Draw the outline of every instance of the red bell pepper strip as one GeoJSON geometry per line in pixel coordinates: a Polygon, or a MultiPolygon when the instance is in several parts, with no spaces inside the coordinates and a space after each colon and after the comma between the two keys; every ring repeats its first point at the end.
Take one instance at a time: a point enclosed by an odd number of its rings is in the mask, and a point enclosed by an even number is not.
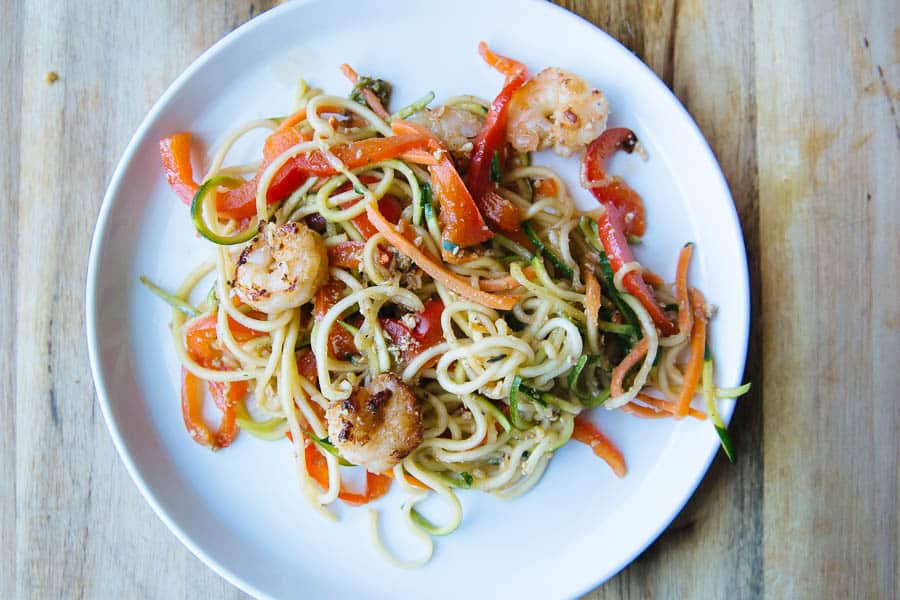
{"type": "Polygon", "coordinates": [[[440,207],[439,219],[442,231],[442,239],[463,248],[472,246],[492,238],[493,234],[487,226],[469,191],[452,162],[449,155],[438,139],[429,131],[420,126],[403,121],[394,121],[390,125],[396,134],[418,134],[429,138],[429,149],[438,156],[436,164],[429,166],[432,189],[440,207]]]}
{"type": "MultiPolygon", "coordinates": [[[[327,250],[329,261],[329,265],[344,268],[357,269],[363,260],[363,253],[365,246],[365,242],[353,241],[345,241],[338,243],[327,250]]],[[[389,264],[392,257],[389,252],[379,246],[378,259],[378,263],[385,267],[389,264]]]]}
{"type": "MultiPolygon", "coordinates": [[[[354,335],[342,326],[336,323],[330,328],[328,338],[328,351],[330,356],[343,360],[352,355],[359,353],[354,341],[354,335]]],[[[330,308],[343,298],[343,290],[345,286],[342,282],[332,279],[318,290],[314,299],[313,315],[317,322],[321,320],[330,308]]]]}
{"type": "Polygon", "coordinates": [[[507,235],[521,233],[521,214],[518,208],[505,198],[500,195],[492,185],[481,197],[478,207],[487,222],[507,235]]]}
{"type": "Polygon", "coordinates": [[[381,318],[380,322],[383,329],[390,339],[392,343],[400,349],[402,358],[406,362],[410,361],[422,352],[444,340],[441,322],[441,317],[444,307],[442,301],[438,298],[433,298],[425,303],[422,311],[414,314],[415,326],[411,328],[399,319],[381,318]]]}
{"type": "MultiPolygon", "coordinates": [[[[589,182],[605,181],[604,187],[590,187],[592,194],[607,209],[597,219],[599,236],[614,272],[618,271],[624,264],[635,260],[626,238],[626,233],[643,234],[645,225],[644,210],[640,196],[619,178],[606,178],[603,162],[619,148],[631,153],[638,139],[630,129],[616,128],[607,130],[591,143],[586,152],[582,165],[584,179],[589,182]]],[[[657,301],[652,290],[637,272],[627,273],[623,281],[624,287],[641,302],[658,328],[667,336],[677,333],[677,328],[669,319],[657,301]]]]}
{"type": "MultiPolygon", "coordinates": [[[[221,363],[222,351],[217,344],[217,312],[212,312],[198,317],[189,322],[185,332],[187,350],[190,357],[203,367],[220,370],[224,369],[221,363]]],[[[266,334],[245,327],[228,316],[228,325],[233,337],[240,343],[266,334]]]]}
{"type": "Polygon", "coordinates": [[[186,205],[190,206],[199,185],[194,181],[190,156],[190,149],[192,136],[191,132],[182,132],[162,139],[159,143],[160,152],[162,163],[169,185],[186,205]]]}
{"type": "MultiPolygon", "coordinates": [[[[362,505],[384,496],[389,491],[392,479],[386,475],[366,472],[366,490],[364,494],[358,494],[343,490],[343,484],[339,495],[340,499],[352,505],[362,505]]],[[[326,460],[314,443],[304,437],[303,442],[305,446],[304,456],[308,473],[323,489],[327,489],[329,485],[328,469],[326,460]]]]}
{"type": "MultiPolygon", "coordinates": [[[[378,205],[380,211],[390,223],[395,224],[399,223],[402,211],[402,207],[397,199],[391,195],[385,195],[379,200],[378,205]]],[[[377,233],[377,229],[371,224],[366,213],[362,213],[351,220],[364,238],[368,239],[377,233]]],[[[362,183],[367,183],[365,180],[361,179],[362,183]]]]}
{"type": "MultiPolygon", "coordinates": [[[[203,397],[197,389],[201,379],[184,369],[182,369],[182,413],[186,428],[194,440],[215,450],[228,446],[237,434],[238,429],[235,422],[236,406],[246,397],[248,389],[247,382],[243,381],[225,383],[219,382],[206,382],[217,407],[224,413],[219,427],[215,434],[211,433],[202,418],[203,397]]],[[[217,312],[212,312],[193,319],[188,325],[185,333],[187,352],[199,365],[212,369],[221,370],[226,369],[222,361],[223,351],[217,342],[217,312]]],[[[265,334],[246,327],[228,317],[228,325],[232,335],[240,343],[265,334]]]]}
{"type": "Polygon", "coordinates": [[[484,125],[473,143],[473,150],[467,177],[467,183],[476,204],[486,219],[495,227],[506,232],[518,231],[520,219],[518,209],[507,200],[498,195],[490,199],[491,205],[486,207],[486,193],[494,189],[494,185],[490,180],[490,166],[495,152],[501,151],[505,143],[508,106],[513,94],[524,84],[528,77],[527,69],[524,64],[508,58],[494,54],[484,42],[479,43],[479,53],[488,64],[506,76],[505,84],[494,100],[486,117],[484,125]]]}
{"type": "MultiPolygon", "coordinates": [[[[409,150],[426,146],[428,139],[415,133],[414,135],[398,135],[385,138],[371,138],[331,148],[331,152],[350,169],[353,169],[396,157],[409,150]]],[[[332,176],[338,172],[322,152],[316,150],[311,152],[299,154],[288,160],[276,173],[267,191],[266,200],[269,205],[282,200],[292,193],[310,176],[332,176]]],[[[237,219],[252,216],[256,211],[256,197],[259,179],[262,174],[280,152],[263,161],[255,176],[245,184],[219,195],[217,201],[217,208],[222,215],[237,219]]]]}
{"type": "Polygon", "coordinates": [[[640,236],[645,233],[645,215],[642,199],[621,177],[607,177],[603,163],[617,150],[621,149],[629,153],[633,152],[638,139],[631,130],[626,128],[612,128],[605,131],[588,146],[583,161],[583,176],[587,182],[603,182],[598,186],[590,188],[592,193],[602,205],[613,204],[624,211],[625,234],[640,236]]]}
{"type": "MultiPolygon", "coordinates": [[[[612,269],[615,273],[627,263],[635,260],[624,233],[624,220],[621,210],[612,203],[604,205],[606,209],[597,219],[599,237],[608,257],[612,269]]],[[[673,335],[678,332],[677,328],[669,319],[657,301],[652,290],[644,281],[638,272],[629,272],[623,279],[623,285],[629,293],[636,297],[648,312],[654,323],[665,335],[673,335]]]]}
{"type": "Polygon", "coordinates": [[[182,367],[182,375],[181,398],[183,420],[187,431],[196,442],[209,447],[213,450],[225,448],[231,443],[237,434],[238,429],[235,420],[237,403],[242,401],[247,391],[247,382],[235,382],[228,384],[209,382],[210,390],[218,406],[223,413],[219,427],[215,433],[211,432],[203,419],[202,411],[203,405],[203,397],[198,386],[202,380],[186,369],[182,367]]]}
{"type": "Polygon", "coordinates": [[[308,347],[297,353],[297,364],[299,374],[303,376],[315,385],[317,385],[317,369],[315,356],[308,347]]]}

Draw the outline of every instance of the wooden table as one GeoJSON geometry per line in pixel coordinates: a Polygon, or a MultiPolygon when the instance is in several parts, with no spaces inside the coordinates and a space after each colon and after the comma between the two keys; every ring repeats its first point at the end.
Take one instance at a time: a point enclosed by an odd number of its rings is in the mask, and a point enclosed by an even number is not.
{"type": "MultiPolygon", "coordinates": [[[[711,142],[733,191],[748,247],[753,294],[753,330],[747,374],[755,391],[741,401],[732,427],[740,458],[733,468],[719,458],[681,516],[639,559],[590,597],[854,597],[896,598],[900,593],[897,430],[900,425],[900,234],[900,127],[897,114],[900,49],[900,6],[895,1],[663,0],[657,2],[572,0],[563,3],[612,34],[646,61],[679,96],[711,142]]],[[[116,161],[145,113],[166,87],[196,56],[233,28],[269,7],[267,2],[62,2],[34,0],[0,6],[0,87],[3,97],[0,155],[0,303],[7,308],[0,322],[0,354],[7,358],[0,384],[0,597],[181,598],[243,596],[184,549],[149,509],[118,459],[95,402],[86,353],[82,300],[88,247],[101,198],[116,161]],[[44,78],[50,70],[60,75],[53,85],[44,78]]]]}

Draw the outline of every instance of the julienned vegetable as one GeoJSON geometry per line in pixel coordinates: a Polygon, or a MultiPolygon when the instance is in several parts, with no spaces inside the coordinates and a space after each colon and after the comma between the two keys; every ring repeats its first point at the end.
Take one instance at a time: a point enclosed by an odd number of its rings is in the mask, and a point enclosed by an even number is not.
{"type": "MultiPolygon", "coordinates": [[[[441,225],[442,240],[450,242],[458,247],[465,248],[484,242],[493,236],[472,198],[450,157],[438,139],[423,127],[402,121],[394,121],[391,125],[393,131],[398,134],[418,135],[427,139],[429,150],[440,156],[435,164],[428,167],[431,178],[431,192],[440,205],[439,221],[441,225]]],[[[452,252],[444,255],[445,260],[452,261],[452,252]]]]}
{"type": "Polygon", "coordinates": [[[676,416],[680,418],[687,414],[690,403],[696,392],[701,374],[706,344],[706,326],[705,303],[702,295],[697,289],[690,289],[690,296],[693,314],[693,328],[691,333],[689,349],[690,353],[686,369],[684,373],[684,379],[678,400],[676,416]]]}
{"type": "Polygon", "coordinates": [[[435,96],[434,91],[429,91],[425,96],[407,106],[402,108],[388,117],[388,122],[405,119],[414,114],[423,110],[434,100],[435,96]]]}
{"type": "Polygon", "coordinates": [[[522,229],[541,254],[549,260],[554,267],[560,274],[569,279],[574,277],[574,270],[569,266],[549,248],[540,239],[528,223],[522,223],[522,229]]]}
{"type": "Polygon", "coordinates": [[[222,187],[233,189],[244,184],[244,180],[236,177],[218,176],[208,180],[201,185],[194,196],[191,206],[191,217],[197,231],[205,238],[218,245],[233,245],[249,241],[257,234],[257,230],[252,226],[248,226],[243,230],[230,235],[226,235],[215,233],[205,220],[204,207],[210,195],[217,193],[218,188],[222,187]]]}
{"type": "Polygon", "coordinates": [[[518,215],[518,210],[508,201],[496,195],[491,197],[491,206],[485,205],[487,194],[496,183],[491,181],[491,163],[505,142],[505,134],[508,106],[513,94],[524,84],[528,77],[527,69],[524,64],[493,53],[484,41],[479,46],[479,52],[484,60],[491,66],[502,73],[506,78],[504,86],[491,105],[481,131],[475,139],[467,180],[468,187],[475,201],[487,221],[502,231],[510,231],[511,215],[518,215]]]}
{"type": "MultiPolygon", "coordinates": [[[[385,138],[371,138],[333,147],[328,150],[350,170],[397,157],[409,150],[424,148],[428,143],[428,138],[418,134],[406,135],[397,135],[385,138]]],[[[312,149],[308,152],[302,152],[289,159],[276,173],[266,191],[266,202],[271,205],[284,199],[299,187],[309,176],[326,177],[339,173],[333,163],[320,151],[312,149]]],[[[256,213],[256,198],[260,178],[272,161],[265,159],[254,177],[239,187],[218,196],[217,207],[221,215],[236,219],[249,217],[256,213]]],[[[285,151],[302,141],[299,133],[289,128],[286,132],[296,132],[293,141],[285,137],[285,143],[295,142],[281,150],[285,151]]]]}
{"type": "Polygon", "coordinates": [[[518,375],[514,377],[509,396],[510,421],[515,428],[520,430],[524,430],[528,428],[528,426],[519,413],[519,397],[521,390],[522,382],[522,378],[518,375]]]}
{"type": "Polygon", "coordinates": [[[200,314],[199,310],[189,303],[175,295],[167,292],[153,283],[145,276],[141,275],[139,279],[148,289],[162,299],[171,306],[184,313],[189,316],[194,317],[200,314]]]}
{"type": "MultiPolygon", "coordinates": [[[[622,189],[631,190],[622,182],[616,180],[615,195],[611,192],[603,193],[607,189],[606,178],[603,168],[603,161],[619,147],[631,153],[638,142],[632,131],[625,129],[610,129],[591,144],[583,159],[582,172],[584,179],[590,183],[592,192],[605,209],[597,217],[598,235],[613,271],[617,273],[625,264],[636,262],[627,241],[626,234],[642,235],[644,231],[643,202],[636,193],[626,194],[622,189]]],[[[639,272],[629,272],[622,281],[626,290],[638,299],[647,310],[656,325],[664,335],[673,335],[677,331],[656,300],[655,294],[641,277],[639,272]]]]}
{"type": "Polygon", "coordinates": [[[370,203],[366,210],[372,223],[397,250],[412,260],[424,271],[432,277],[463,297],[482,305],[501,310],[509,310],[518,302],[518,298],[514,296],[503,296],[486,292],[474,288],[462,278],[439,264],[394,229],[370,203]]]}

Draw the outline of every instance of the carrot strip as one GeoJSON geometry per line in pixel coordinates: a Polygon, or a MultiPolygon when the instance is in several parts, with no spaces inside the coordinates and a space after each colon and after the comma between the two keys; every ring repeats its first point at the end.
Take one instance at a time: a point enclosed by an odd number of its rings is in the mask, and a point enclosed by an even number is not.
{"type": "Polygon", "coordinates": [[[612,397],[619,396],[624,393],[623,384],[624,378],[630,369],[640,362],[647,353],[649,343],[646,337],[641,339],[614,369],[612,375],[610,391],[612,397]]]}
{"type": "MultiPolygon", "coordinates": [[[[381,102],[380,98],[369,88],[363,87],[361,91],[369,107],[382,119],[386,120],[390,115],[381,102]]],[[[357,72],[348,64],[345,63],[340,66],[342,72],[352,83],[357,84],[359,79],[357,72]]]]}
{"type": "Polygon", "coordinates": [[[697,390],[697,386],[701,376],[706,340],[706,321],[704,313],[704,298],[698,290],[691,288],[690,293],[694,312],[693,325],[690,341],[690,355],[684,375],[684,381],[677,400],[676,417],[681,418],[688,414],[690,403],[697,390]]]}
{"type": "Polygon", "coordinates": [[[293,127],[302,121],[306,119],[307,113],[306,107],[303,107],[298,110],[284,119],[275,130],[275,132],[281,132],[293,127]]]}
{"type": "Polygon", "coordinates": [[[349,64],[345,63],[340,66],[341,72],[355,85],[358,81],[358,74],[349,64]]]}
{"type": "MultiPolygon", "coordinates": [[[[509,290],[517,288],[521,286],[518,280],[510,275],[504,277],[488,279],[483,279],[479,281],[479,286],[482,291],[493,292],[509,290]]],[[[530,280],[536,276],[533,267],[529,266],[523,269],[523,274],[530,280]]]]}
{"type": "Polygon", "coordinates": [[[592,272],[586,270],[585,273],[586,298],[585,303],[588,327],[595,330],[599,324],[599,311],[601,304],[601,290],[598,280],[592,272]]]}
{"type": "Polygon", "coordinates": [[[664,280],[661,276],[650,270],[642,267],[641,275],[643,279],[648,285],[655,286],[660,286],[665,284],[664,280]]]}
{"type": "Polygon", "coordinates": [[[401,159],[407,162],[430,166],[436,165],[440,162],[434,157],[433,153],[423,149],[413,149],[405,152],[400,155],[401,159]]]}
{"type": "Polygon", "coordinates": [[[593,425],[586,417],[579,415],[575,420],[572,438],[591,447],[594,454],[604,460],[620,478],[625,476],[627,472],[626,464],[623,456],[616,446],[593,425]]]}
{"type": "Polygon", "coordinates": [[[400,252],[409,258],[434,279],[468,300],[499,310],[510,310],[520,299],[516,296],[505,296],[489,293],[473,287],[463,278],[449,271],[399,233],[384,217],[374,205],[369,204],[366,209],[371,223],[383,234],[386,240],[400,252]]]}
{"type": "Polygon", "coordinates": [[[678,317],[678,326],[679,332],[686,335],[691,331],[693,326],[691,306],[688,295],[687,278],[687,274],[690,261],[692,254],[693,244],[689,243],[684,246],[680,252],[676,272],[676,294],[679,308],[678,317]]]}
{"type": "MultiPolygon", "coordinates": [[[[639,392],[637,398],[643,402],[660,410],[675,414],[676,410],[676,406],[675,403],[662,399],[653,397],[639,392]]],[[[688,415],[699,420],[705,420],[707,415],[703,412],[693,408],[689,408],[688,415]]]]}

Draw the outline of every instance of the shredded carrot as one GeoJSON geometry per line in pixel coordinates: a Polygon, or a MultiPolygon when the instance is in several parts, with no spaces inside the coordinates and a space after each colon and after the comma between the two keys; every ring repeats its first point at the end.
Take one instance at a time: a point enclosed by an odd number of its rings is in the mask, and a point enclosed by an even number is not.
{"type": "Polygon", "coordinates": [[[585,270],[585,276],[586,296],[585,305],[587,316],[588,327],[595,330],[599,324],[599,311],[601,304],[601,291],[599,283],[594,274],[590,271],[585,270]]]}
{"type": "Polygon", "coordinates": [[[626,476],[627,468],[623,455],[613,443],[596,428],[586,417],[579,415],[575,420],[572,438],[591,447],[594,454],[604,460],[620,478],[626,476]]]}
{"type": "Polygon", "coordinates": [[[664,279],[659,275],[649,269],[643,268],[641,274],[642,278],[648,285],[655,286],[660,286],[665,284],[664,279]]]}
{"type": "Polygon", "coordinates": [[[305,119],[307,114],[306,107],[303,107],[287,117],[281,122],[275,131],[280,132],[293,127],[305,119]]]}
{"type": "Polygon", "coordinates": [[[400,158],[405,161],[417,164],[432,166],[438,164],[439,162],[432,152],[422,149],[413,149],[405,152],[400,155],[400,158]]]}
{"type": "Polygon", "coordinates": [[[340,68],[342,73],[355,85],[358,81],[358,74],[349,64],[345,63],[340,66],[340,68]]]}
{"type": "MultiPolygon", "coordinates": [[[[676,404],[663,399],[653,397],[642,393],[638,393],[637,397],[640,401],[650,406],[649,407],[638,404],[635,402],[630,402],[622,407],[623,412],[646,418],[660,418],[673,416],[676,412],[677,408],[676,404]]],[[[706,416],[704,412],[689,407],[688,415],[699,420],[705,420],[706,416]]]]}
{"type": "Polygon", "coordinates": [[[397,231],[384,217],[375,205],[369,204],[366,209],[370,221],[389,243],[411,260],[434,279],[468,300],[499,310],[511,310],[520,299],[516,296],[506,296],[489,293],[473,287],[464,279],[448,270],[416,246],[397,231]]]}
{"type": "MultiPolygon", "coordinates": [[[[482,291],[493,292],[515,289],[522,285],[512,275],[498,278],[485,279],[479,280],[479,286],[482,291]]],[[[523,269],[523,273],[527,279],[531,280],[536,276],[533,267],[529,266],[523,269]]]]}
{"type": "Polygon", "coordinates": [[[689,404],[696,393],[702,370],[706,339],[706,320],[704,312],[704,298],[698,290],[691,288],[690,293],[693,309],[693,326],[690,341],[690,354],[684,376],[683,384],[677,400],[676,418],[681,418],[688,414],[689,404]]]}
{"type": "MultiPolygon", "coordinates": [[[[361,91],[369,107],[380,117],[386,120],[390,115],[383,105],[379,97],[370,88],[362,87],[361,91]]],[[[340,66],[342,72],[352,83],[357,84],[359,79],[357,72],[348,64],[345,63],[340,66]]]]}
{"type": "Polygon", "coordinates": [[[629,370],[640,362],[647,353],[649,343],[646,337],[641,339],[614,369],[612,375],[610,392],[612,397],[619,396],[624,393],[623,386],[624,379],[629,370]]]}
{"type": "Polygon", "coordinates": [[[678,317],[678,325],[679,331],[686,336],[692,330],[693,324],[691,307],[688,294],[687,277],[688,268],[692,254],[693,244],[688,243],[684,246],[679,255],[676,273],[676,294],[679,308],[678,317]]]}

